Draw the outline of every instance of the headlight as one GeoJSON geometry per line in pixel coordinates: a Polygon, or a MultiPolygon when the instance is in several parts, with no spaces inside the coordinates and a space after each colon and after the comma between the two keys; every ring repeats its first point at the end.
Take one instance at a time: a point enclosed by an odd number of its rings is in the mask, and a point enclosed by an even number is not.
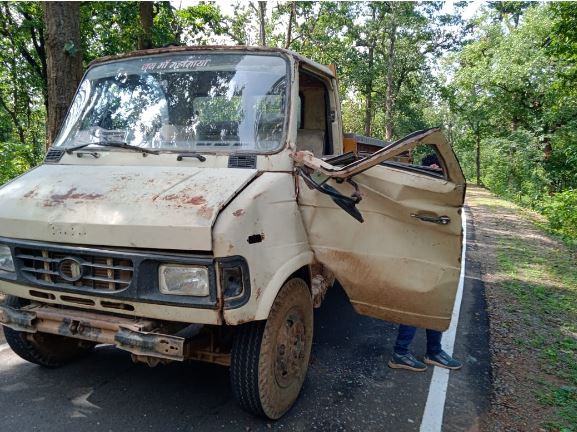
{"type": "Polygon", "coordinates": [[[159,268],[159,280],[160,292],[164,294],[175,295],[182,295],[197,296],[201,297],[209,295],[209,284],[208,269],[205,267],[199,267],[179,265],[161,265],[159,268]]]}
{"type": "Polygon", "coordinates": [[[0,245],[0,270],[8,272],[14,272],[15,270],[14,264],[10,248],[4,245],[0,245]]]}

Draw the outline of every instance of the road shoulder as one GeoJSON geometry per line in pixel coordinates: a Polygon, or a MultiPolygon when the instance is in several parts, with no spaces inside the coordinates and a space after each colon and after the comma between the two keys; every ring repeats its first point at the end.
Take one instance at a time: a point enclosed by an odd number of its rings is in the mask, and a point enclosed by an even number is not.
{"type": "Polygon", "coordinates": [[[577,298],[574,259],[562,244],[535,227],[520,208],[480,188],[469,188],[467,200],[475,223],[478,245],[471,251],[472,261],[480,262],[490,322],[490,351],[493,377],[490,415],[486,417],[482,430],[487,431],[520,430],[575,430],[577,405],[577,368],[574,360],[577,353],[577,336],[575,302],[577,298]]]}

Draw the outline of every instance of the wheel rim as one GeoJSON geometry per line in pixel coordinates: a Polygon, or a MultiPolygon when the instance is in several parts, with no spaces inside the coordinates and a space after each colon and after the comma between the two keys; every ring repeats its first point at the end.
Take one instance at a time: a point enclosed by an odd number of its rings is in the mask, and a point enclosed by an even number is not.
{"type": "Polygon", "coordinates": [[[296,309],[292,309],[286,315],[278,331],[276,349],[275,374],[276,381],[280,387],[284,388],[289,387],[293,382],[302,380],[304,365],[306,342],[306,328],[302,313],[296,309]]]}

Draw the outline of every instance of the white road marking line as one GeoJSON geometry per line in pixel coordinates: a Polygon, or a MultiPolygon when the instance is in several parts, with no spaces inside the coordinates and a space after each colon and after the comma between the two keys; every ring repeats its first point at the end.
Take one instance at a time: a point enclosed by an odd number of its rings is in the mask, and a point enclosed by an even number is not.
{"type": "Polygon", "coordinates": [[[9,345],[7,344],[0,344],[0,352],[4,351],[5,350],[9,349],[9,345]]]}
{"type": "MultiPolygon", "coordinates": [[[[428,395],[420,428],[420,432],[440,432],[442,429],[444,409],[447,391],[449,376],[449,370],[438,367],[434,367],[433,375],[431,381],[428,395]]],[[[452,355],[454,346],[462,299],[465,274],[465,265],[467,238],[466,213],[463,207],[462,221],[463,233],[463,242],[460,277],[450,325],[447,331],[443,333],[442,346],[444,351],[452,355]]]]}

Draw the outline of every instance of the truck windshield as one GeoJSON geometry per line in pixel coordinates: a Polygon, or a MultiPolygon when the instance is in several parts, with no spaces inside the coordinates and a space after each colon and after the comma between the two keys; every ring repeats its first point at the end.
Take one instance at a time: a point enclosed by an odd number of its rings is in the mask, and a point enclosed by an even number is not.
{"type": "Polygon", "coordinates": [[[176,53],[174,54],[150,56],[107,63],[91,68],[83,79],[58,137],[54,145],[65,148],[94,143],[121,142],[134,146],[164,151],[225,152],[247,151],[256,152],[269,152],[279,148],[283,140],[287,107],[287,61],[280,56],[270,55],[176,53]]]}

